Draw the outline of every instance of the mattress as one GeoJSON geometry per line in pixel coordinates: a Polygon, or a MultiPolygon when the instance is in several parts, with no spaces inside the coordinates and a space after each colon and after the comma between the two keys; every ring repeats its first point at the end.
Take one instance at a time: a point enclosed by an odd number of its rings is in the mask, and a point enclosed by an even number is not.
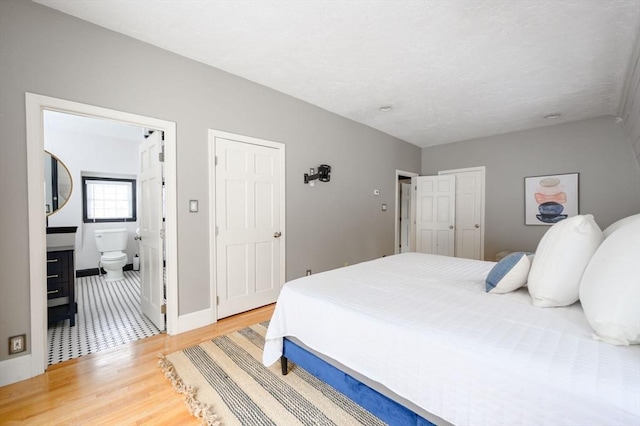
{"type": "Polygon", "coordinates": [[[640,346],[615,346],[595,340],[579,303],[563,308],[534,308],[526,288],[502,295],[484,292],[484,279],[495,263],[415,253],[405,253],[294,280],[285,285],[278,300],[266,337],[263,360],[269,366],[281,357],[283,336],[293,336],[309,347],[376,381],[425,410],[453,424],[493,425],[536,424],[570,425],[601,424],[640,424],[640,346]]]}

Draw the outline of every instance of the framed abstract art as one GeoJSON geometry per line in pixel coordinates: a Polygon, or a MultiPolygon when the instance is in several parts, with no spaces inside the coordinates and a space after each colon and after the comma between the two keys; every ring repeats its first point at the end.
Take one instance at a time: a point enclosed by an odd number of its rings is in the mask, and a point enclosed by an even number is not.
{"type": "Polygon", "coordinates": [[[579,173],[568,173],[565,174],[525,177],[525,225],[551,225],[569,217],[577,215],[579,210],[579,173]]]}

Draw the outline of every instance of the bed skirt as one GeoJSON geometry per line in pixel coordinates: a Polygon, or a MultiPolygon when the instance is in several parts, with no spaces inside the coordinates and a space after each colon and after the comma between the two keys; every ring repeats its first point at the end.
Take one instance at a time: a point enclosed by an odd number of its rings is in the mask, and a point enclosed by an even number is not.
{"type": "Polygon", "coordinates": [[[290,360],[314,376],[333,387],[389,425],[435,426],[436,425],[392,398],[400,399],[387,390],[386,395],[358,379],[331,364],[326,358],[314,353],[307,349],[299,342],[295,342],[288,338],[283,338],[283,355],[281,359],[283,375],[287,373],[287,361],[290,360]]]}

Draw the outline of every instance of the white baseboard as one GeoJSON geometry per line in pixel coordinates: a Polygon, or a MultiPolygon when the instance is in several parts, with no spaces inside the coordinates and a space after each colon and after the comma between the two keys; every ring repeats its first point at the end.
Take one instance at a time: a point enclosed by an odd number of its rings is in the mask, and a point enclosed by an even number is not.
{"type": "MultiPolygon", "coordinates": [[[[32,377],[32,355],[28,354],[23,356],[11,358],[0,362],[0,386],[3,386],[28,379],[32,377]]],[[[203,310],[184,315],[178,316],[178,325],[177,334],[192,330],[215,323],[216,321],[213,309],[209,308],[203,310]]]]}
{"type": "MultiPolygon", "coordinates": [[[[3,386],[28,379],[32,377],[32,355],[28,354],[23,356],[11,358],[0,362],[0,386],[3,386]]],[[[203,310],[184,315],[178,316],[178,329],[176,334],[182,333],[215,323],[216,321],[213,309],[209,308],[203,310]]]]}
{"type": "Polygon", "coordinates": [[[177,334],[178,334],[192,330],[212,324],[216,322],[213,308],[206,309],[188,314],[178,316],[178,321],[177,334]]]}
{"type": "Polygon", "coordinates": [[[32,364],[32,354],[28,354],[23,356],[8,359],[0,362],[0,386],[3,386],[17,382],[31,378],[32,364]]]}

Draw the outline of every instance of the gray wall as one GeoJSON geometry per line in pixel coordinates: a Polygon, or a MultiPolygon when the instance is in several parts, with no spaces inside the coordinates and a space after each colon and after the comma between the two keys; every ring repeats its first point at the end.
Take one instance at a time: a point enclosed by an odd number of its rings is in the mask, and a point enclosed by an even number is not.
{"type": "Polygon", "coordinates": [[[553,126],[422,149],[422,175],[436,174],[440,170],[486,165],[485,259],[493,260],[496,253],[505,250],[536,250],[538,241],[549,226],[524,226],[524,177],[529,176],[579,172],[579,213],[592,213],[596,221],[603,229],[617,219],[640,212],[640,173],[628,138],[624,133],[622,125],[613,117],[603,117],[595,119],[553,126]]]}
{"type": "Polygon", "coordinates": [[[287,249],[287,280],[301,276],[307,268],[317,272],[393,253],[394,237],[394,211],[381,212],[380,203],[394,204],[395,169],[418,171],[420,167],[420,149],[394,138],[270,89],[33,3],[20,0],[1,0],[0,8],[0,197],[3,201],[0,216],[0,359],[7,359],[7,337],[29,331],[29,279],[25,121],[25,91],[177,122],[179,311],[181,315],[208,308],[209,292],[207,129],[212,128],[286,143],[287,249]],[[317,183],[313,189],[303,184],[303,173],[323,163],[332,165],[331,183],[317,183]],[[188,214],[189,199],[200,199],[200,213],[188,214]],[[380,197],[372,197],[374,188],[381,191],[380,197]]]}

